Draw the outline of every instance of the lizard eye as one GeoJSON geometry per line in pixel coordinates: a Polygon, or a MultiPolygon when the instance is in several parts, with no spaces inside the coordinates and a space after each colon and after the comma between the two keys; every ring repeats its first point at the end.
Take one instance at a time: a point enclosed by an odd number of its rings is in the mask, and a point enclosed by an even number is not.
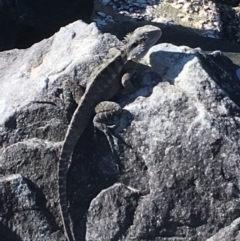
{"type": "Polygon", "coordinates": [[[132,49],[137,47],[144,43],[145,39],[146,39],[145,35],[143,36],[133,43],[132,43],[131,47],[132,49]]]}
{"type": "Polygon", "coordinates": [[[133,50],[134,48],[138,47],[140,43],[138,42],[140,41],[138,41],[133,43],[129,46],[129,50],[133,50]]]}
{"type": "Polygon", "coordinates": [[[139,44],[139,42],[134,42],[131,47],[134,48],[138,46],[139,44]]]}

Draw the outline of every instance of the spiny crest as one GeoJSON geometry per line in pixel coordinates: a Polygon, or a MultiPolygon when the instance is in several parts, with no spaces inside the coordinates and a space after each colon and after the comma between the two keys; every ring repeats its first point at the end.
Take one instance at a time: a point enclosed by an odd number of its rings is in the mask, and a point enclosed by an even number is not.
{"type": "Polygon", "coordinates": [[[130,33],[126,34],[126,35],[122,41],[123,43],[127,45],[127,44],[131,38],[132,33],[130,33]]]}

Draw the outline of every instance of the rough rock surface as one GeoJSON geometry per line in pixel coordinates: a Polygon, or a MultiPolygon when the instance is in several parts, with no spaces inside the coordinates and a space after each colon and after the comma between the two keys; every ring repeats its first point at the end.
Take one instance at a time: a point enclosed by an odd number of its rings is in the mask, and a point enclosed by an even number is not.
{"type": "Polygon", "coordinates": [[[220,38],[229,41],[240,42],[240,33],[239,29],[240,19],[240,2],[238,1],[204,0],[148,0],[134,1],[130,0],[126,1],[122,0],[121,1],[109,0],[108,1],[102,0],[94,1],[94,9],[92,17],[98,24],[99,26],[118,21],[122,21],[130,18],[134,21],[144,21],[144,20],[164,23],[168,25],[179,25],[191,28],[200,35],[211,38],[220,38]]]}
{"type": "Polygon", "coordinates": [[[61,237],[59,231],[54,233],[49,232],[48,216],[50,213],[46,210],[41,210],[39,206],[39,202],[41,199],[40,195],[37,195],[35,184],[32,183],[24,178],[19,174],[13,174],[0,178],[0,187],[1,191],[0,195],[1,209],[1,240],[14,240],[18,241],[23,240],[59,240],[61,237]],[[43,211],[46,211],[45,215],[43,211]]]}
{"type": "MultiPolygon", "coordinates": [[[[145,85],[133,94],[129,101],[122,96],[121,101],[126,113],[120,118],[117,131],[121,133],[125,148],[124,155],[126,159],[121,160],[122,172],[120,179],[125,185],[133,187],[142,195],[138,201],[138,205],[133,215],[130,208],[128,217],[132,217],[132,222],[124,218],[126,215],[123,211],[117,227],[112,228],[114,217],[119,213],[119,208],[116,203],[125,203],[125,209],[134,203],[132,199],[123,201],[123,194],[109,202],[113,187],[101,192],[91,203],[87,218],[87,240],[93,240],[97,237],[105,237],[101,240],[114,240],[112,237],[118,237],[116,240],[205,240],[215,233],[222,227],[227,226],[235,219],[239,217],[239,128],[240,124],[239,93],[240,84],[235,72],[237,66],[232,65],[231,61],[217,52],[208,57],[198,50],[193,50],[187,47],[177,47],[170,44],[161,44],[152,48],[145,60],[160,74],[158,78],[151,77],[151,70],[141,74],[145,85]],[[114,204],[115,212],[111,211],[114,204]],[[126,228],[127,223],[132,223],[126,228]]],[[[234,235],[235,230],[229,228],[228,232],[234,235]]],[[[115,193],[120,187],[115,186],[115,193]]],[[[123,191],[128,188],[122,187],[123,191]]],[[[132,194],[136,193],[135,189],[132,194]]]]}
{"type": "Polygon", "coordinates": [[[240,224],[240,218],[237,218],[228,226],[219,230],[219,232],[212,237],[206,240],[209,241],[223,241],[227,240],[236,241],[240,240],[239,226],[240,224]]]}
{"type": "Polygon", "coordinates": [[[224,2],[221,4],[219,4],[219,11],[221,16],[222,24],[222,28],[221,26],[222,32],[222,38],[229,41],[234,42],[240,43],[240,31],[239,27],[240,23],[240,3],[238,0],[238,4],[233,5],[233,6],[227,2],[222,1],[224,2]]]}
{"type": "MultiPolygon", "coordinates": [[[[68,174],[68,198],[70,202],[70,211],[77,240],[124,240],[189,241],[216,240],[227,235],[233,240],[237,240],[239,219],[240,175],[239,159],[240,111],[239,107],[240,81],[236,74],[239,68],[219,52],[207,56],[200,50],[163,43],[154,47],[137,68],[137,74],[133,77],[134,92],[122,91],[114,98],[123,108],[123,112],[116,120],[116,126],[113,131],[116,154],[112,153],[105,136],[99,132],[94,133],[92,123],[89,124],[78,142],[73,155],[73,162],[68,174]]],[[[37,44],[26,50],[17,50],[2,52],[0,56],[5,62],[1,61],[0,118],[0,194],[1,212],[0,227],[7,239],[3,240],[65,240],[61,227],[57,196],[57,172],[58,152],[72,113],[77,104],[73,101],[68,105],[64,98],[64,89],[75,91],[84,87],[92,70],[105,60],[109,47],[122,44],[110,34],[101,35],[93,24],[87,25],[79,21],[65,27],[52,37],[37,44]]]]}
{"type": "MultiPolygon", "coordinates": [[[[61,29],[59,32],[52,37],[32,46],[31,48],[24,50],[16,50],[2,52],[0,55],[0,67],[1,75],[0,86],[0,144],[1,148],[0,153],[0,175],[5,176],[15,173],[19,173],[34,184],[34,191],[39,194],[37,218],[44,217],[48,219],[48,223],[43,225],[44,230],[54,233],[59,231],[60,222],[57,203],[57,166],[60,143],[63,139],[72,113],[77,104],[73,102],[66,106],[66,101],[64,98],[64,89],[70,89],[74,92],[80,86],[84,87],[93,69],[100,65],[106,57],[108,49],[112,46],[120,45],[120,41],[115,37],[108,34],[100,35],[94,24],[88,25],[80,21],[78,21],[61,29]]],[[[45,236],[38,239],[39,233],[28,238],[23,235],[31,227],[26,224],[25,226],[18,226],[18,230],[17,234],[23,239],[30,240],[48,240],[45,236]]],[[[8,221],[7,225],[10,229],[14,224],[11,221],[15,212],[7,212],[5,209],[5,216],[8,221]]],[[[29,216],[29,225],[36,212],[29,216]]],[[[19,222],[23,222],[25,216],[22,216],[22,220],[19,216],[19,222]]],[[[11,203],[11,198],[6,200],[11,203]]],[[[78,188],[78,182],[74,187],[78,188]]],[[[61,240],[58,238],[50,240],[61,240]]],[[[84,178],[85,174],[80,177],[84,178]]]]}

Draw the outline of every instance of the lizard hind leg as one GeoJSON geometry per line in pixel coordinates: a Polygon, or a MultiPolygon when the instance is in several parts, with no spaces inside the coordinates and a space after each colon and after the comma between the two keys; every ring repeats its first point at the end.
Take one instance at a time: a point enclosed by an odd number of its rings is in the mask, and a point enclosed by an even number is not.
{"type": "Polygon", "coordinates": [[[108,101],[102,101],[104,102],[100,102],[95,108],[96,115],[95,116],[93,120],[94,127],[95,131],[97,129],[104,133],[108,141],[112,153],[115,153],[114,146],[113,135],[110,130],[110,128],[114,128],[115,126],[115,122],[116,116],[122,112],[120,105],[114,102],[108,101]]]}

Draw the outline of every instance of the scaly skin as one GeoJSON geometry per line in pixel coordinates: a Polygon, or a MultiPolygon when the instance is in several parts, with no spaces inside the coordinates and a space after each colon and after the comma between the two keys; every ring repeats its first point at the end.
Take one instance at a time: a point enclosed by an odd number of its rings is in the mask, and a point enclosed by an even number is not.
{"type": "Polygon", "coordinates": [[[125,46],[124,50],[119,50],[115,48],[111,49],[111,54],[113,57],[108,61],[99,67],[90,77],[86,90],[79,103],[78,106],[73,115],[65,137],[59,162],[58,179],[60,207],[65,235],[68,241],[76,241],[70,227],[70,222],[68,212],[66,190],[66,184],[68,168],[69,168],[73,151],[77,142],[87,125],[91,120],[94,115],[94,108],[101,102],[111,99],[118,91],[121,87],[121,81],[117,78],[127,62],[131,60],[136,62],[146,54],[150,47],[154,45],[161,35],[161,30],[157,27],[151,25],[147,25],[136,29],[133,33],[127,35],[124,42],[125,46]]]}

